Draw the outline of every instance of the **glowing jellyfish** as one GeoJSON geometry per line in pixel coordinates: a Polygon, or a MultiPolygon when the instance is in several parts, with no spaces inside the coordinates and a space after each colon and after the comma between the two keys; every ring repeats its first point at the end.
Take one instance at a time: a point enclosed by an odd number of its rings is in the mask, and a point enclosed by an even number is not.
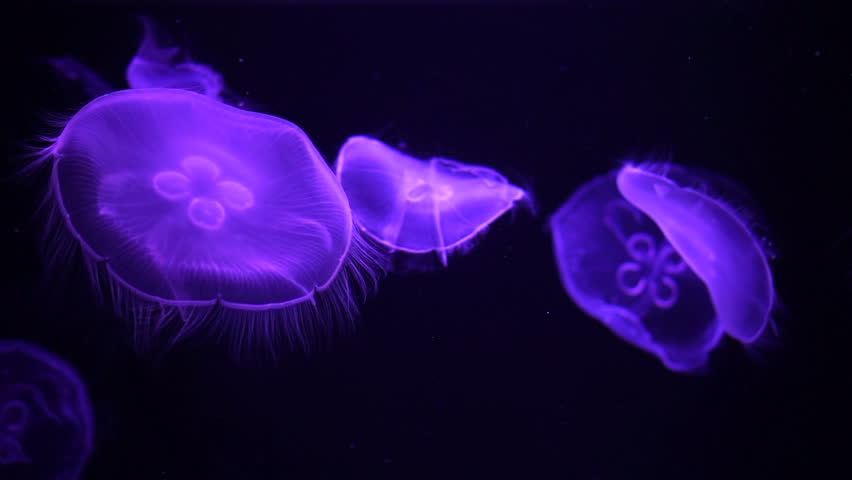
{"type": "Polygon", "coordinates": [[[0,478],[24,480],[73,480],[78,478],[93,449],[94,425],[91,404],[82,381],[72,367],[58,357],[33,345],[17,341],[0,340],[0,478]]]}
{"type": "Polygon", "coordinates": [[[406,155],[377,140],[362,136],[356,136],[349,139],[342,147],[336,163],[337,174],[349,199],[356,222],[370,237],[389,248],[415,254],[436,252],[445,265],[448,252],[463,248],[475,237],[518,202],[527,198],[524,190],[508,183],[504,177],[492,169],[440,158],[423,161],[406,155]]]}
{"type": "Polygon", "coordinates": [[[222,75],[207,65],[193,62],[181,48],[173,45],[169,46],[170,42],[160,27],[150,18],[140,17],[144,30],[144,37],[135,56],[127,67],[126,75],[127,81],[131,88],[177,88],[189,90],[219,99],[225,87],[222,75]]]}
{"type": "Polygon", "coordinates": [[[715,185],[710,177],[701,177],[674,165],[644,164],[637,166],[631,165],[587,183],[551,217],[551,224],[556,257],[563,284],[570,295],[579,306],[625,340],[657,356],[672,370],[685,371],[702,368],[724,333],[746,345],[758,339],[769,322],[775,298],[771,273],[761,242],[733,209],[709,193],[715,185]]]}
{"type": "MultiPolygon", "coordinates": [[[[335,176],[303,131],[284,119],[237,109],[200,94],[178,89],[138,89],[115,92],[93,100],[69,120],[55,142],[44,151],[41,159],[52,164],[49,198],[61,237],[49,239],[51,248],[80,247],[96,280],[103,280],[118,310],[141,326],[157,329],[175,317],[181,320],[180,334],[204,324],[204,329],[224,330],[239,341],[264,340],[278,332],[293,340],[304,340],[304,334],[320,330],[322,319],[343,320],[355,312],[351,293],[364,290],[372,276],[370,253],[354,230],[348,202],[335,176]]],[[[52,257],[66,262],[66,253],[58,252],[52,257]]]]}

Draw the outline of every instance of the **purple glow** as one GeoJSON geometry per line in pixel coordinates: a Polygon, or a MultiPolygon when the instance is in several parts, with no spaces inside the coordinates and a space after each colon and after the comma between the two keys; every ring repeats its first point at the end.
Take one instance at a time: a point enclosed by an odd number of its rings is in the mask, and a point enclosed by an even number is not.
{"type": "Polygon", "coordinates": [[[180,319],[181,334],[205,322],[205,328],[224,329],[243,341],[266,340],[279,329],[292,340],[304,341],[305,328],[317,329],[307,321],[320,312],[341,321],[354,315],[353,291],[364,292],[372,273],[370,252],[354,229],[348,202],[335,176],[302,130],[286,120],[234,108],[197,93],[175,89],[133,89],[105,95],[88,104],[69,121],[55,143],[44,151],[42,161],[53,162],[50,191],[59,237],[48,239],[52,248],[61,252],[53,257],[66,260],[62,250],[80,246],[90,268],[98,280],[105,279],[120,311],[142,327],[160,329],[164,321],[180,319]]]}
{"type": "Polygon", "coordinates": [[[761,335],[769,321],[774,302],[771,272],[760,243],[731,208],[705,192],[709,184],[678,166],[645,164],[640,166],[629,165],[585,184],[551,218],[555,253],[563,284],[571,297],[580,307],[627,341],[659,357],[669,369],[680,371],[696,370],[706,365],[708,356],[725,333],[744,343],[754,342],[761,335]]]}
{"type": "Polygon", "coordinates": [[[225,87],[223,77],[209,66],[191,61],[186,53],[177,46],[173,46],[161,28],[150,18],[140,17],[144,30],[144,37],[135,56],[127,68],[126,77],[130,88],[178,88],[192,91],[219,99],[225,87]]]}
{"type": "Polygon", "coordinates": [[[682,187],[663,175],[628,165],[618,175],[617,182],[619,190],[628,201],[654,220],[664,235],[683,256],[684,262],[706,283],[717,313],[717,318],[726,333],[743,342],[750,342],[759,337],[766,325],[774,300],[771,273],[759,243],[748,228],[729,207],[701,192],[689,187],[682,187]]]}
{"type": "Polygon", "coordinates": [[[33,345],[17,341],[0,340],[0,479],[31,479],[74,480],[80,475],[93,449],[94,425],[91,404],[82,381],[72,367],[58,357],[33,345]]]}
{"type": "Polygon", "coordinates": [[[56,72],[66,80],[80,86],[88,99],[95,98],[110,92],[114,90],[111,85],[98,74],[88,67],[71,57],[65,57],[49,58],[45,60],[56,72]]]}
{"type": "Polygon", "coordinates": [[[377,140],[362,136],[356,136],[349,139],[340,150],[336,165],[337,174],[348,196],[357,223],[370,237],[392,249],[412,253],[438,252],[445,265],[447,253],[463,247],[504,213],[527,196],[523,190],[508,183],[504,177],[492,169],[440,158],[423,161],[406,155],[377,140]]]}

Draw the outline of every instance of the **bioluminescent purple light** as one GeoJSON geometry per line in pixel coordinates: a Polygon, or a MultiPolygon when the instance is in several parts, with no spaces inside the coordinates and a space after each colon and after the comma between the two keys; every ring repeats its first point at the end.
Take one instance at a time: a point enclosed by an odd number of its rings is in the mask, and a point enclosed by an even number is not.
{"type": "Polygon", "coordinates": [[[155,22],[147,17],[140,17],[144,30],[143,39],[135,56],[127,67],[126,76],[130,88],[178,88],[192,91],[219,99],[225,87],[222,75],[207,65],[193,62],[181,48],[173,45],[155,22]]]}
{"type": "MultiPolygon", "coordinates": [[[[279,329],[292,340],[302,340],[304,334],[320,329],[315,320],[350,318],[355,308],[350,293],[365,290],[365,282],[371,278],[370,253],[354,230],[348,201],[335,176],[304,132],[292,123],[276,117],[241,110],[196,93],[177,89],[133,89],[108,94],[92,101],[69,120],[56,141],[43,152],[42,160],[52,162],[50,197],[60,237],[48,239],[52,249],[79,246],[97,279],[105,279],[120,311],[141,326],[159,328],[164,321],[179,317],[181,334],[204,323],[204,328],[224,329],[242,341],[265,340],[279,329]]],[[[65,262],[63,252],[53,257],[65,262]]]]}
{"type": "Polygon", "coordinates": [[[526,197],[524,190],[508,183],[504,177],[492,169],[440,158],[423,161],[404,154],[375,139],[355,135],[342,146],[336,165],[336,171],[350,202],[356,222],[370,237],[392,249],[412,253],[438,252],[445,265],[448,252],[461,248],[517,203],[526,197]]]}
{"type": "Polygon", "coordinates": [[[659,357],[669,369],[680,371],[696,370],[706,365],[709,353],[716,347],[724,333],[745,344],[758,340],[769,322],[775,299],[771,274],[761,242],[731,207],[708,193],[713,183],[674,165],[644,164],[629,165],[585,184],[550,218],[556,258],[564,287],[579,306],[625,340],[659,357]]]}
{"type": "Polygon", "coordinates": [[[91,403],[83,383],[73,368],[60,358],[36,346],[20,341],[0,340],[0,479],[37,480],[45,479],[74,480],[80,475],[93,449],[94,425],[91,403]]]}
{"type": "Polygon", "coordinates": [[[115,90],[112,86],[97,73],[90,68],[71,57],[67,57],[46,58],[46,62],[60,75],[67,81],[77,85],[81,88],[87,99],[92,99],[115,90]]]}

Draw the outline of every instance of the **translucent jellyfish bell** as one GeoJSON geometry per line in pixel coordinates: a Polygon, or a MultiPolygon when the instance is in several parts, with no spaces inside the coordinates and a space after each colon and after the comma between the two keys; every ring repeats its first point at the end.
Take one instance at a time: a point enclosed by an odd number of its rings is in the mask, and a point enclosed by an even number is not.
{"type": "Polygon", "coordinates": [[[437,251],[445,265],[448,252],[462,248],[504,213],[526,197],[524,190],[508,183],[504,177],[492,169],[441,158],[434,158],[424,161],[406,155],[377,140],[362,136],[351,137],[343,146],[336,162],[337,174],[348,197],[357,223],[369,236],[389,248],[415,254],[437,251]]]}
{"type": "Polygon", "coordinates": [[[672,165],[645,164],[640,166],[629,165],[585,184],[551,218],[555,253],[563,284],[578,305],[628,342],[656,355],[672,370],[683,371],[702,368],[724,333],[745,344],[759,339],[769,321],[775,298],[771,273],[761,243],[734,210],[709,193],[714,185],[709,179],[672,165]]]}
{"type": "Polygon", "coordinates": [[[205,328],[237,330],[237,338],[244,340],[271,335],[281,327],[287,337],[298,339],[318,326],[308,322],[322,312],[340,320],[353,314],[352,289],[363,291],[370,272],[369,252],[354,231],[349,204],[335,176],[302,130],[280,118],[237,109],[197,93],[175,89],[135,89],[112,93],[95,99],[70,119],[55,142],[45,150],[42,159],[52,163],[50,198],[67,245],[80,247],[98,279],[105,278],[121,312],[140,324],[157,327],[161,318],[179,316],[183,321],[181,332],[204,323],[205,328]]]}
{"type": "Polygon", "coordinates": [[[178,88],[192,91],[219,99],[225,87],[223,76],[207,65],[193,62],[181,48],[170,44],[168,37],[154,21],[147,17],[140,17],[144,30],[143,39],[135,56],[127,67],[126,76],[130,88],[178,88]]]}
{"type": "Polygon", "coordinates": [[[90,401],[82,381],[72,367],[56,356],[28,343],[16,341],[0,340],[0,478],[25,480],[32,479],[76,480],[81,473],[93,449],[94,425],[90,401]]]}

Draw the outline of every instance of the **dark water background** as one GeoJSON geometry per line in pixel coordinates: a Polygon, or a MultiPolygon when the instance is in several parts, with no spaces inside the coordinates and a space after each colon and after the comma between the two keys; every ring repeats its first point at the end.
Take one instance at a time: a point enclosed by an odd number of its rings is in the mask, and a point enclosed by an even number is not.
{"type": "Polygon", "coordinates": [[[434,273],[389,276],[362,310],[357,331],[308,356],[293,353],[272,369],[233,363],[213,345],[186,345],[156,364],[134,357],[122,324],[92,301],[90,288],[80,281],[64,290],[64,302],[46,291],[33,225],[27,223],[37,202],[34,192],[4,182],[0,199],[1,337],[25,338],[58,353],[78,368],[89,388],[97,415],[97,449],[83,478],[100,480],[171,479],[525,478],[592,479],[849,478],[850,361],[852,276],[852,208],[850,124],[852,65],[849,16],[811,5],[711,1],[704,8],[580,3],[543,7],[300,7],[187,5],[182,7],[5,5],[2,17],[6,157],[19,155],[21,143],[40,132],[45,113],[71,113],[84,103],[36,59],[70,54],[119,87],[141,35],[135,14],[149,14],[168,28],[196,59],[222,72],[228,85],[264,111],[300,124],[330,162],[348,135],[369,133],[419,156],[439,155],[490,166],[534,190],[540,215],[500,219],[472,252],[434,273]],[[654,358],[626,344],[574,306],[561,287],[545,225],[547,217],[583,183],[618,166],[624,155],[668,153],[676,163],[713,170],[748,188],[776,247],[775,280],[784,309],[776,318],[782,335],[776,346],[748,353],[727,339],[713,356],[708,374],[693,376],[670,373],[654,358]]]}

